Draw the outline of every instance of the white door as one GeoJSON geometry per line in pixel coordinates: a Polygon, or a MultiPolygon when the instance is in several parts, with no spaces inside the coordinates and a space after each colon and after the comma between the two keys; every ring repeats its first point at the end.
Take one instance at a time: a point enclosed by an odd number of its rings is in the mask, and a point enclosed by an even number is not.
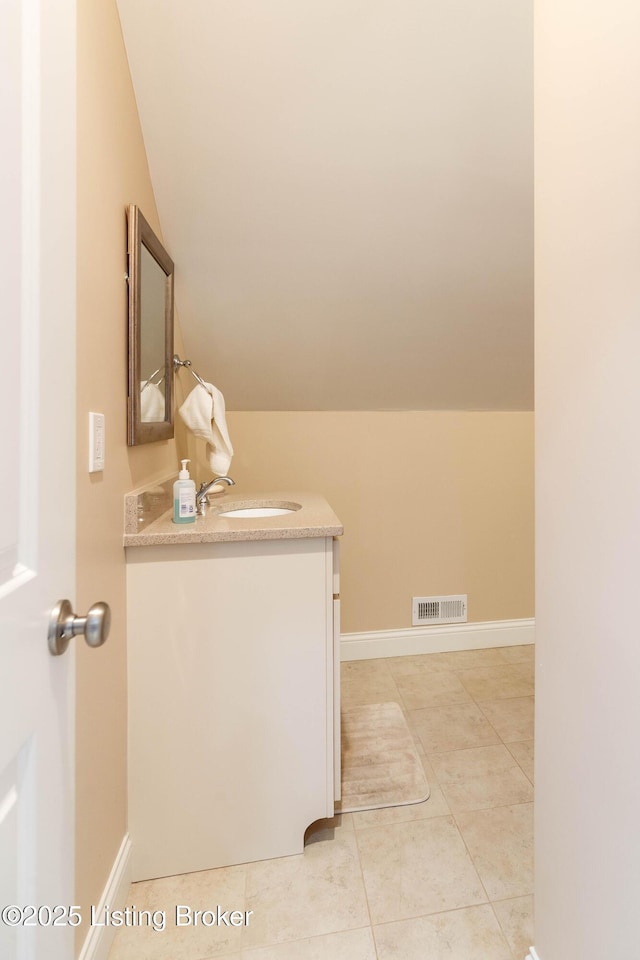
{"type": "Polygon", "coordinates": [[[68,906],[73,903],[74,642],[65,656],[50,656],[47,644],[48,613],[58,599],[74,595],[75,350],[75,0],[0,0],[0,415],[1,419],[0,468],[0,956],[5,960],[72,960],[73,928],[49,925],[55,918],[45,910],[21,912],[24,907],[68,906]]]}

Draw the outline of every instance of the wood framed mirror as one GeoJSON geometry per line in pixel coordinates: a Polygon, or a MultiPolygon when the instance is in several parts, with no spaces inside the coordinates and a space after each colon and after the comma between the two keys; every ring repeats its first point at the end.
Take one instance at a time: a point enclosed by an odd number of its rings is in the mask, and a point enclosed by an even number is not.
{"type": "Polygon", "coordinates": [[[128,413],[127,438],[130,446],[174,437],[173,408],[174,270],[174,263],[137,206],[131,205],[127,208],[128,260],[128,413]]]}

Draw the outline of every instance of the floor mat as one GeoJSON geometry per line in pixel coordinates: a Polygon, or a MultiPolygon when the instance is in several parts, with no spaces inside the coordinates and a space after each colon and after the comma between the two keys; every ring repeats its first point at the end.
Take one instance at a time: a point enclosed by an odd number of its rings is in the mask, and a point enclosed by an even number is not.
{"type": "Polygon", "coordinates": [[[344,710],[342,714],[342,800],[336,807],[336,814],[418,803],[429,798],[430,789],[411,734],[399,704],[388,702],[380,704],[368,704],[344,710]]]}

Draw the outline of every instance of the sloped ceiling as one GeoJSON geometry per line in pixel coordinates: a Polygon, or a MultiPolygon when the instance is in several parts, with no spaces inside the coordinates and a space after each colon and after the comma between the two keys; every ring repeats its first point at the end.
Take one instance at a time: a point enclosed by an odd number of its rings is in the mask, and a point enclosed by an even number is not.
{"type": "Polygon", "coordinates": [[[201,374],[224,390],[229,409],[464,409],[525,410],[533,406],[532,11],[526,0],[117,0],[166,244],[176,263],[176,296],[188,354],[201,374]]]}

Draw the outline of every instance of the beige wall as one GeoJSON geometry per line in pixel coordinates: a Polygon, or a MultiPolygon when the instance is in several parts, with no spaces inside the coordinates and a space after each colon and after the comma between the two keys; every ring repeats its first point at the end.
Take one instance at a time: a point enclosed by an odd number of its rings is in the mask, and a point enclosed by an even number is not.
{"type": "MultiPolygon", "coordinates": [[[[411,627],[411,596],[418,595],[469,593],[469,621],[520,618],[533,616],[533,414],[527,413],[420,412],[231,412],[228,423],[236,453],[230,471],[240,490],[301,489],[322,491],[346,526],[342,547],[342,629],[347,632],[411,627]]],[[[200,447],[198,473],[204,478],[200,447]]]]}
{"type": "MultiPolygon", "coordinates": [[[[177,465],[173,440],[130,449],[126,445],[126,325],[127,321],[125,205],[135,201],[157,231],[159,224],[114,0],[78,0],[78,16],[77,429],[77,609],[82,612],[96,599],[110,602],[113,618],[111,634],[104,648],[91,651],[82,642],[77,645],[77,685],[76,902],[84,906],[98,902],[126,829],[126,664],[124,551],[122,545],[124,493],[148,480],[170,473],[177,465]],[[104,412],[106,419],[106,461],[104,473],[89,475],[87,471],[88,411],[104,412]]],[[[78,933],[79,943],[88,932],[84,926],[78,933]]]]}
{"type": "Polygon", "coordinates": [[[638,442],[640,332],[638,286],[640,263],[640,60],[640,6],[636,0],[536,0],[536,374],[537,595],[536,760],[536,947],[540,960],[610,960],[638,955],[637,901],[640,888],[640,862],[638,738],[640,726],[638,614],[636,603],[640,565],[640,449],[638,442]]]}

